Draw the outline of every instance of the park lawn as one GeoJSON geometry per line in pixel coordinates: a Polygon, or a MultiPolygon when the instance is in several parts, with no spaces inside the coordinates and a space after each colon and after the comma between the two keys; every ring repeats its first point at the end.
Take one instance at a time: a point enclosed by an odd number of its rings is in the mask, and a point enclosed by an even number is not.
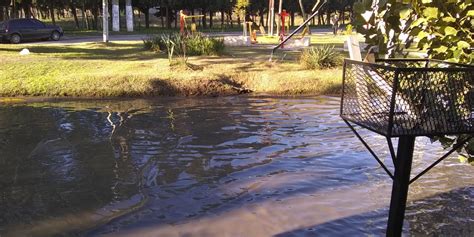
{"type": "MultiPolygon", "coordinates": [[[[336,36],[331,33],[315,33],[311,35],[306,35],[310,37],[311,37],[311,45],[315,46],[329,44],[339,48],[343,48],[345,40],[346,41],[348,37],[349,36],[342,34],[340,34],[336,36]]],[[[268,36],[262,36],[258,35],[257,40],[259,44],[270,44],[275,45],[279,43],[279,37],[275,36],[274,37],[268,36]]],[[[361,42],[365,41],[361,35],[357,35],[359,39],[360,43],[361,42]]],[[[302,35],[298,34],[293,37],[297,39],[301,38],[301,36],[302,35]]]]}
{"type": "Polygon", "coordinates": [[[170,66],[166,54],[144,51],[142,42],[136,41],[126,41],[128,42],[67,44],[18,45],[0,44],[0,96],[6,97],[19,96],[56,96],[97,97],[179,95],[189,96],[196,95],[208,95],[212,96],[236,94],[249,92],[282,95],[315,94],[336,94],[340,92],[342,72],[341,68],[318,70],[303,70],[297,61],[299,52],[282,51],[275,55],[273,62],[268,62],[270,50],[266,47],[228,47],[222,56],[189,57],[188,62],[192,67],[180,66],[170,66]],[[28,48],[32,54],[23,56],[18,53],[24,48],[28,48]]]}

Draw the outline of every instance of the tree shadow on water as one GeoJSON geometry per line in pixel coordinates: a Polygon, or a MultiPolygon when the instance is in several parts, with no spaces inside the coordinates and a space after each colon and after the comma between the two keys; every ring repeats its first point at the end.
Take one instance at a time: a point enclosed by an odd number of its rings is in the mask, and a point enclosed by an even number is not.
{"type": "MultiPolygon", "coordinates": [[[[465,207],[472,206],[472,195],[474,192],[474,187],[467,187],[453,190],[418,200],[411,201],[407,205],[404,224],[403,236],[474,236],[474,222],[471,220],[474,215],[474,209],[465,207]]],[[[314,236],[385,236],[386,227],[388,219],[388,207],[384,207],[373,211],[351,216],[317,225],[293,230],[275,235],[275,237],[291,237],[314,236]]]]}

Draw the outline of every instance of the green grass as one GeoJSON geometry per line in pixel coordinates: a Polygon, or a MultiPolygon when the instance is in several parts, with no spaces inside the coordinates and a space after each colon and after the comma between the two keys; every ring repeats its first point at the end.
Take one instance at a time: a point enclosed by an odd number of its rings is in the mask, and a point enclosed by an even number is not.
{"type": "MultiPolygon", "coordinates": [[[[340,34],[336,36],[335,37],[332,33],[328,33],[322,34],[320,33],[316,33],[311,35],[306,35],[311,37],[311,45],[324,45],[328,44],[333,45],[336,47],[342,48],[344,44],[344,43],[347,39],[347,35],[344,35],[340,34]]],[[[275,45],[279,43],[279,37],[259,36],[257,40],[259,44],[270,44],[275,45]]],[[[296,35],[292,38],[298,39],[301,38],[301,35],[296,35]]],[[[360,40],[360,43],[364,41],[362,37],[363,36],[359,36],[360,40]]]]}
{"type": "Polygon", "coordinates": [[[225,95],[252,91],[256,93],[267,93],[283,95],[310,94],[335,94],[340,92],[342,72],[341,68],[320,70],[305,70],[298,64],[299,51],[281,51],[275,55],[273,62],[268,62],[270,50],[264,47],[237,47],[227,48],[222,56],[190,57],[188,61],[199,70],[191,70],[186,67],[170,67],[166,54],[160,54],[144,50],[142,42],[133,41],[116,43],[88,43],[65,45],[16,45],[4,44],[0,45],[0,96],[67,96],[90,97],[141,96],[172,95],[225,95]],[[19,55],[19,51],[24,48],[28,48],[32,54],[24,56],[19,55]]]}

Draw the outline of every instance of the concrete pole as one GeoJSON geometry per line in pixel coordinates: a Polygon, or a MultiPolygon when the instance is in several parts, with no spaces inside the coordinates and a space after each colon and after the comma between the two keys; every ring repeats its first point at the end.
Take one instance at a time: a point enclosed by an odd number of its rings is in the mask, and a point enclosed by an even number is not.
{"type": "Polygon", "coordinates": [[[283,0],[279,0],[279,5],[278,12],[279,16],[278,18],[280,19],[277,19],[277,36],[281,35],[280,34],[280,32],[281,22],[282,24],[281,20],[282,6],[283,0]]]}
{"type": "Polygon", "coordinates": [[[108,18],[108,0],[102,0],[103,14],[103,42],[109,42],[109,35],[108,18]]]}
{"type": "Polygon", "coordinates": [[[120,19],[119,0],[112,0],[112,29],[115,33],[116,32],[120,31],[120,19]]]}
{"type": "Polygon", "coordinates": [[[269,22],[269,36],[273,36],[274,34],[274,24],[275,20],[274,16],[275,18],[274,5],[274,1],[276,0],[270,0],[270,9],[269,16],[270,14],[269,19],[270,19],[269,22]]]}
{"type": "Polygon", "coordinates": [[[127,31],[129,32],[133,32],[134,30],[134,22],[133,15],[132,0],[126,0],[126,21],[127,31]]]}

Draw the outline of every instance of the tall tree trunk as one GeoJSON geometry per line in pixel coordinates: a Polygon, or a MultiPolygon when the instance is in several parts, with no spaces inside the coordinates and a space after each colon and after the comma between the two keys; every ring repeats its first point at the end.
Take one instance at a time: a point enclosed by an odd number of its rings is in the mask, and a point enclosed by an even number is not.
{"type": "Polygon", "coordinates": [[[98,19],[99,21],[99,11],[100,11],[98,7],[96,6],[95,5],[92,11],[93,19],[93,28],[94,30],[98,30],[99,29],[98,25],[99,25],[98,19]]]}
{"type": "Polygon", "coordinates": [[[206,11],[207,13],[206,9],[202,9],[203,12],[202,13],[204,16],[200,19],[202,19],[202,26],[203,28],[207,28],[206,11]]]}
{"type": "Polygon", "coordinates": [[[35,9],[36,20],[37,19],[41,19],[41,8],[40,10],[37,6],[35,9]]]}
{"type": "Polygon", "coordinates": [[[150,21],[149,16],[149,9],[148,7],[144,13],[145,17],[145,26],[148,30],[150,24],[149,19],[150,21]]]}
{"type": "Polygon", "coordinates": [[[87,17],[87,13],[85,9],[85,7],[83,4],[81,9],[82,15],[82,20],[83,22],[82,27],[88,30],[89,30],[89,26],[88,22],[89,24],[87,17]]]}
{"type": "Polygon", "coordinates": [[[232,14],[232,10],[229,10],[228,14],[228,18],[230,22],[230,27],[233,28],[233,23],[232,14]]]}
{"type": "Polygon", "coordinates": [[[5,20],[5,16],[4,9],[6,9],[2,6],[0,6],[0,21],[4,21],[5,20]]]}
{"type": "Polygon", "coordinates": [[[221,9],[220,14],[221,12],[221,28],[224,28],[225,24],[225,13],[224,9],[221,9]]]}
{"type": "Polygon", "coordinates": [[[290,15],[290,22],[292,27],[296,26],[295,25],[295,13],[292,11],[290,15]]]}
{"type": "Polygon", "coordinates": [[[213,14],[214,14],[212,10],[209,11],[209,17],[210,15],[209,20],[209,26],[212,30],[213,26],[213,14]]]}
{"type": "Polygon", "coordinates": [[[329,24],[330,22],[331,17],[331,13],[332,12],[328,11],[326,17],[326,23],[329,24]]]}
{"type": "Polygon", "coordinates": [[[15,0],[12,0],[12,8],[11,13],[12,11],[11,18],[13,19],[18,18],[17,11],[17,4],[15,0]]]}
{"type": "Polygon", "coordinates": [[[49,9],[51,20],[54,26],[56,24],[54,11],[54,7],[51,5],[50,5],[49,9]]]}
{"type": "Polygon", "coordinates": [[[126,0],[125,10],[126,12],[126,23],[127,31],[129,32],[133,32],[134,30],[134,23],[133,10],[132,1],[130,0],[126,0]]]}
{"type": "Polygon", "coordinates": [[[120,18],[119,1],[117,0],[112,0],[112,31],[116,32],[120,31],[120,18]]]}
{"type": "Polygon", "coordinates": [[[164,9],[163,5],[160,5],[160,15],[161,27],[163,28],[165,27],[164,18],[164,11],[165,7],[164,9]]]}
{"type": "Polygon", "coordinates": [[[177,13],[172,11],[172,15],[174,19],[174,28],[177,28],[178,26],[178,19],[180,18],[177,17],[177,13]]]}
{"type": "Polygon", "coordinates": [[[25,18],[32,18],[31,9],[31,8],[30,4],[26,3],[24,3],[23,6],[23,10],[25,14],[25,18]]]}
{"type": "Polygon", "coordinates": [[[168,5],[166,8],[166,16],[167,28],[170,29],[171,29],[172,22],[171,21],[170,10],[168,5]]]}
{"type": "Polygon", "coordinates": [[[264,11],[265,10],[261,9],[259,11],[259,16],[260,20],[259,21],[260,23],[259,24],[264,27],[265,27],[265,22],[264,18],[265,20],[264,15],[264,11]]]}
{"type": "Polygon", "coordinates": [[[344,10],[341,10],[340,15],[342,22],[342,24],[345,24],[344,10]]]}
{"type": "Polygon", "coordinates": [[[77,15],[77,10],[75,5],[73,3],[71,6],[71,9],[73,16],[75,24],[75,28],[77,29],[81,26],[79,26],[79,21],[77,15]]]}

